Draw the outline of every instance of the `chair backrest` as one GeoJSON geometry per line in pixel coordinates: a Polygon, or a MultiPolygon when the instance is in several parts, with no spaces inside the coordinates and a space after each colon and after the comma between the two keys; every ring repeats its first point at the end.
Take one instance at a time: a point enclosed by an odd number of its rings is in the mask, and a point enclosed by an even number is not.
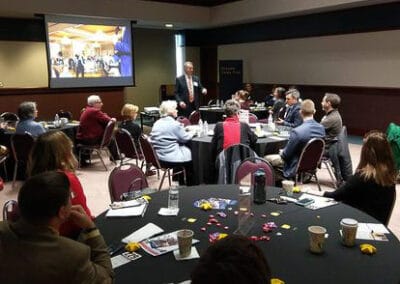
{"type": "Polygon", "coordinates": [[[302,151],[298,162],[297,167],[296,173],[315,171],[320,163],[324,151],[325,143],[323,139],[319,138],[311,138],[304,147],[302,151]]]}
{"type": "Polygon", "coordinates": [[[155,168],[160,169],[162,168],[159,161],[157,154],[155,151],[153,146],[149,140],[147,139],[142,135],[139,139],[140,143],[146,163],[146,164],[150,164],[154,166],[155,168]]]}
{"type": "Polygon", "coordinates": [[[199,111],[196,110],[192,112],[189,116],[189,120],[192,125],[194,125],[198,124],[199,121],[201,117],[200,111],[199,111]]]}
{"type": "Polygon", "coordinates": [[[9,200],[4,204],[3,209],[3,220],[6,220],[14,222],[17,221],[20,216],[19,208],[18,206],[18,202],[14,200],[9,200]]]}
{"type": "Polygon", "coordinates": [[[59,110],[57,114],[58,114],[59,118],[67,118],[68,120],[72,120],[72,116],[73,117],[71,112],[69,111],[59,110]]]}
{"type": "Polygon", "coordinates": [[[177,121],[181,123],[185,126],[191,125],[191,123],[189,119],[183,116],[178,116],[176,119],[177,121]]]}
{"type": "Polygon", "coordinates": [[[268,186],[274,186],[275,184],[274,170],[270,163],[264,159],[257,157],[251,157],[242,161],[240,165],[238,167],[236,171],[235,182],[236,184],[240,184],[240,181],[244,178],[249,174],[251,174],[252,176],[251,180],[251,184],[254,184],[253,175],[253,173],[255,173],[258,169],[262,169],[265,173],[266,174],[265,179],[267,187],[268,186]]]}
{"type": "Polygon", "coordinates": [[[119,151],[120,155],[121,154],[123,153],[125,157],[133,159],[140,159],[144,158],[140,154],[136,146],[136,144],[130,133],[125,129],[120,128],[115,134],[115,138],[119,151]]]}
{"type": "Polygon", "coordinates": [[[11,138],[11,146],[14,160],[18,162],[19,161],[27,161],[29,157],[32,148],[34,144],[34,139],[33,137],[30,133],[26,132],[23,134],[14,134],[11,138]]]}
{"type": "Polygon", "coordinates": [[[218,184],[231,184],[235,183],[236,170],[242,161],[248,158],[257,156],[255,152],[247,145],[243,144],[236,144],[232,145],[221,152],[218,156],[216,162],[216,166],[219,172],[218,179],[218,184]]]}
{"type": "Polygon", "coordinates": [[[258,122],[258,118],[255,114],[251,113],[248,114],[249,119],[249,123],[256,123],[258,122]]]}
{"type": "Polygon", "coordinates": [[[111,202],[116,201],[121,201],[121,194],[142,189],[148,187],[148,183],[146,177],[142,171],[139,167],[133,164],[124,164],[113,169],[109,176],[108,183],[111,202]]]}
{"type": "Polygon", "coordinates": [[[8,126],[15,127],[16,127],[17,124],[19,120],[19,118],[15,113],[9,112],[5,112],[1,114],[0,117],[1,118],[6,122],[7,122],[8,126]]]}
{"type": "Polygon", "coordinates": [[[101,148],[109,146],[110,143],[113,138],[114,134],[114,130],[116,123],[116,121],[114,120],[110,120],[107,124],[105,129],[104,132],[101,144],[100,145],[101,148]]]}

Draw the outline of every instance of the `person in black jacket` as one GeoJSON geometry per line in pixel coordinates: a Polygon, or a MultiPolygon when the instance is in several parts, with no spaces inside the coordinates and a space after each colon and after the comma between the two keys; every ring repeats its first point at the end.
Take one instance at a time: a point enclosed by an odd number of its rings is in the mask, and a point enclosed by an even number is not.
{"type": "Polygon", "coordinates": [[[122,128],[126,130],[131,134],[132,138],[137,142],[142,132],[140,126],[134,122],[137,116],[139,110],[138,106],[131,104],[125,104],[121,110],[121,114],[123,118],[123,120],[120,125],[120,128],[122,128]]]}
{"type": "Polygon", "coordinates": [[[386,137],[382,132],[376,131],[371,131],[366,136],[361,151],[360,161],[355,173],[346,183],[337,190],[332,192],[324,192],[323,196],[333,198],[336,200],[341,201],[370,215],[384,224],[388,223],[395,199],[395,189],[396,171],[392,151],[386,137]]]}

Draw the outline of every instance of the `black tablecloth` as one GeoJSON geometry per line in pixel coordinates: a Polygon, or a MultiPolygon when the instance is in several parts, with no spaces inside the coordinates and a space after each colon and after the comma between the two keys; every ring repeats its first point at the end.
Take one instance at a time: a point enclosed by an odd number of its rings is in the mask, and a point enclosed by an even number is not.
{"type": "MultiPolygon", "coordinates": [[[[281,205],[268,202],[261,205],[251,205],[256,223],[248,235],[264,235],[261,228],[262,223],[274,221],[279,227],[287,223],[292,227],[287,230],[279,228],[268,234],[272,239],[267,242],[262,241],[256,242],[263,251],[269,263],[273,276],[282,279],[288,284],[301,283],[370,283],[400,283],[400,271],[397,266],[400,254],[400,243],[393,234],[388,235],[389,242],[380,242],[370,241],[378,250],[377,254],[370,256],[361,254],[358,245],[352,248],[341,246],[339,232],[339,223],[342,218],[353,218],[361,222],[368,222],[379,223],[375,219],[359,211],[344,204],[340,204],[314,211],[293,204],[281,205]],[[314,255],[308,251],[308,235],[307,228],[311,225],[320,225],[326,227],[329,237],[325,243],[325,253],[321,255],[314,255]],[[274,217],[269,214],[280,210],[282,215],[274,217]],[[268,218],[262,218],[261,214],[266,214],[268,218]],[[283,234],[278,237],[277,232],[283,234]]],[[[105,239],[109,244],[114,243],[150,222],[155,223],[167,232],[185,228],[192,229],[195,233],[194,238],[201,240],[196,246],[201,255],[209,245],[208,234],[215,232],[226,232],[230,235],[236,228],[237,218],[234,214],[235,205],[231,211],[225,210],[228,215],[226,219],[216,217],[225,226],[230,226],[227,231],[215,226],[208,227],[206,223],[210,214],[216,215],[217,210],[205,211],[193,207],[193,202],[201,198],[214,197],[237,199],[238,190],[236,185],[210,185],[184,188],[180,189],[180,211],[178,217],[162,217],[157,215],[159,208],[167,206],[168,192],[164,191],[152,195],[152,199],[144,218],[139,217],[125,218],[105,218],[103,213],[96,220],[97,225],[100,229],[105,239]],[[197,218],[195,223],[188,223],[184,218],[197,218]],[[207,227],[206,233],[201,231],[201,227],[207,227]]],[[[196,264],[198,260],[176,261],[172,253],[156,257],[150,256],[142,250],[138,250],[144,257],[116,269],[116,283],[176,283],[190,278],[190,273],[196,264]]],[[[268,192],[269,197],[275,196],[280,189],[270,188],[268,192]]],[[[357,240],[357,244],[368,242],[357,240]]]]}
{"type": "MultiPolygon", "coordinates": [[[[194,137],[191,142],[192,157],[194,172],[194,184],[211,184],[216,183],[217,177],[217,170],[215,164],[215,159],[217,158],[212,155],[212,143],[211,145],[212,136],[203,136],[201,137],[194,137]]],[[[274,138],[268,137],[258,138],[256,145],[254,149],[258,156],[263,157],[268,154],[278,153],[278,150],[284,147],[287,142],[287,138],[279,138],[275,136],[274,138]]],[[[213,129],[215,124],[209,125],[209,129],[213,129]]]]}
{"type": "MultiPolygon", "coordinates": [[[[209,123],[215,123],[221,121],[223,121],[224,110],[221,108],[200,108],[199,110],[201,114],[201,117],[203,121],[207,121],[209,123]]],[[[249,112],[255,114],[258,118],[259,119],[263,119],[268,118],[269,113],[268,112],[267,108],[261,108],[257,109],[253,109],[249,110],[249,112]]]]}

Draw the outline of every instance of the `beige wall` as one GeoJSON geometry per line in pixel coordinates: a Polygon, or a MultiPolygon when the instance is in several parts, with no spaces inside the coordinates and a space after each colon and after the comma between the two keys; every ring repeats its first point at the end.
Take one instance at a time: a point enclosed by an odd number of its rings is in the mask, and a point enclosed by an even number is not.
{"type": "Polygon", "coordinates": [[[320,37],[274,41],[229,45],[219,46],[218,51],[218,60],[243,59],[244,80],[256,83],[271,83],[348,86],[395,87],[400,87],[400,41],[396,40],[400,37],[400,30],[391,31],[320,37]]]}
{"type": "Polygon", "coordinates": [[[127,102],[137,104],[142,111],[144,106],[155,106],[159,105],[159,89],[161,84],[175,84],[175,72],[176,68],[175,59],[175,51],[174,32],[167,30],[135,29],[133,33],[134,39],[134,59],[136,82],[136,87],[125,88],[125,99],[127,102]]]}
{"type": "Polygon", "coordinates": [[[19,88],[42,87],[47,87],[48,83],[46,52],[45,43],[39,42],[20,42],[0,41],[0,82],[2,82],[4,88],[19,88]]]}

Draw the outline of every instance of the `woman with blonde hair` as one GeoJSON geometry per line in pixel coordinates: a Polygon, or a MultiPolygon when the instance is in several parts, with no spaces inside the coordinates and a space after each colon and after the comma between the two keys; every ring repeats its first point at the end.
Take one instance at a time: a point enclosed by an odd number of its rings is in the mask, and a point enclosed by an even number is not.
{"type": "Polygon", "coordinates": [[[137,141],[142,133],[140,126],[134,122],[137,116],[139,109],[139,107],[135,105],[131,104],[125,104],[122,109],[121,113],[123,120],[120,125],[120,128],[122,128],[128,131],[131,135],[134,140],[137,141]]]}
{"type": "MultiPolygon", "coordinates": [[[[86,198],[81,184],[74,172],[78,165],[78,162],[73,153],[73,145],[71,140],[61,131],[50,131],[39,136],[32,149],[28,163],[28,175],[32,176],[43,172],[57,170],[64,172],[68,179],[70,184],[71,196],[71,201],[72,205],[81,205],[89,217],[91,213],[86,203],[86,198]]],[[[76,238],[80,232],[80,228],[71,222],[65,222],[60,228],[60,235],[72,238],[76,238]]]]}
{"type": "Polygon", "coordinates": [[[366,134],[362,148],[361,153],[360,161],[355,173],[344,185],[334,192],[325,192],[323,196],[334,198],[369,214],[384,224],[388,223],[395,199],[395,188],[396,172],[393,155],[389,144],[384,133],[375,130],[366,134]]]}

